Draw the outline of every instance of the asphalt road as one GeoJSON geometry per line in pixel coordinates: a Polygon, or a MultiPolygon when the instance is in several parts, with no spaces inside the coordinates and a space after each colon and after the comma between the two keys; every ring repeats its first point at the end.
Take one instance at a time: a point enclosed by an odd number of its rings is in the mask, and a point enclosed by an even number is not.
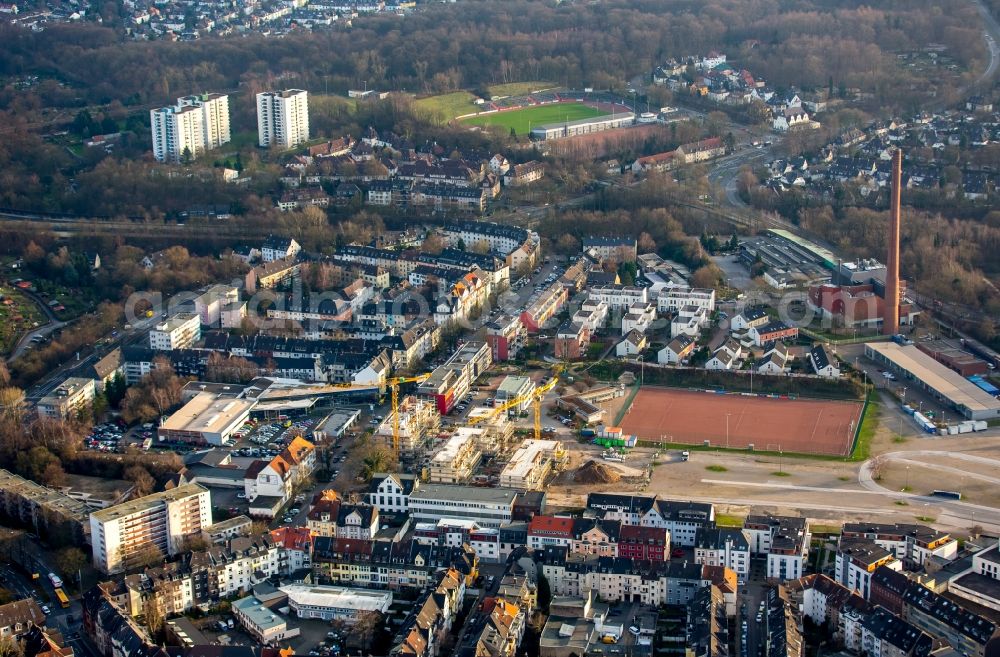
{"type": "Polygon", "coordinates": [[[135,342],[145,338],[145,333],[155,324],[163,319],[155,316],[137,322],[128,330],[123,329],[104,346],[98,349],[91,349],[90,353],[79,353],[79,359],[71,359],[53,370],[39,382],[26,391],[26,400],[35,402],[50,393],[68,377],[72,376],[74,372],[87,366],[103,357],[114,348],[135,342]]]}
{"type": "Polygon", "coordinates": [[[976,82],[981,85],[994,77],[1000,67],[1000,33],[1000,25],[982,0],[976,0],[975,3],[983,19],[984,39],[989,50],[990,57],[990,61],[986,69],[976,82]]]}
{"type": "Polygon", "coordinates": [[[30,343],[31,339],[37,336],[47,336],[54,331],[67,325],[67,322],[63,322],[58,319],[43,299],[36,294],[26,290],[21,291],[33,300],[36,305],[40,308],[48,320],[48,323],[23,335],[6,361],[11,362],[22,355],[27,349],[30,343]]]}

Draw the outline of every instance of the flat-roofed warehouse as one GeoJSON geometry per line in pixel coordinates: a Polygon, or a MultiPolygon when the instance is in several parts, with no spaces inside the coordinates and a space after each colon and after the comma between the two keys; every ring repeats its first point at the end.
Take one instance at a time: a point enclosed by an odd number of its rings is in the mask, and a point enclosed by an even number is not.
{"type": "Polygon", "coordinates": [[[878,363],[887,366],[910,382],[915,383],[938,399],[950,405],[967,419],[974,420],[986,420],[1000,417],[1000,401],[973,383],[921,351],[914,345],[901,345],[891,342],[865,343],[865,355],[878,363]]]}
{"type": "Polygon", "coordinates": [[[222,445],[245,423],[257,402],[251,399],[239,399],[228,396],[222,396],[209,392],[201,392],[166,420],[158,429],[158,437],[163,440],[212,445],[222,445]]]}

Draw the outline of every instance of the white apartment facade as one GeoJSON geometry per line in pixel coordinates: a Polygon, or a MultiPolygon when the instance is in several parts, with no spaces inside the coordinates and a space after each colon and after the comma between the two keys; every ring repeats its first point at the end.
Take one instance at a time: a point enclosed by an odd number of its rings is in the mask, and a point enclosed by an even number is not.
{"type": "Polygon", "coordinates": [[[95,398],[96,390],[95,381],[92,379],[79,377],[69,377],[48,395],[39,400],[36,409],[39,416],[56,419],[65,419],[89,410],[95,398]]]}
{"type": "Polygon", "coordinates": [[[896,524],[846,523],[844,529],[844,537],[869,540],[889,551],[899,560],[922,566],[931,558],[936,558],[950,561],[956,559],[958,554],[958,541],[947,533],[927,526],[916,524],[896,524]]]}
{"type": "Polygon", "coordinates": [[[622,318],[621,333],[623,336],[634,330],[644,334],[651,328],[656,319],[656,310],[654,305],[650,303],[637,302],[630,306],[622,318]]]}
{"type": "Polygon", "coordinates": [[[367,495],[368,502],[378,508],[381,513],[406,513],[409,508],[409,497],[412,492],[419,489],[419,480],[412,475],[396,474],[377,474],[373,480],[373,485],[367,495]]]}
{"type": "Polygon", "coordinates": [[[733,570],[742,579],[748,576],[750,564],[750,548],[748,540],[741,529],[725,529],[712,528],[699,532],[695,546],[695,563],[703,565],[716,566],[723,566],[733,570]]]}
{"type": "Polygon", "coordinates": [[[178,99],[178,107],[194,107],[199,109],[202,116],[204,150],[210,150],[221,146],[231,141],[229,98],[224,94],[212,93],[208,94],[187,96],[178,99]]]}
{"type": "Polygon", "coordinates": [[[211,526],[211,500],[209,490],[197,484],[186,484],[176,488],[96,511],[90,515],[91,538],[94,566],[106,574],[123,571],[129,564],[129,560],[152,546],[159,550],[164,556],[172,556],[182,549],[185,538],[201,535],[202,530],[211,526]]]}
{"type": "Polygon", "coordinates": [[[162,162],[181,162],[229,142],[231,138],[228,95],[220,94],[207,94],[199,96],[179,97],[177,105],[159,108],[150,111],[152,145],[155,159],[162,162]]]}
{"type": "Polygon", "coordinates": [[[590,301],[605,303],[611,311],[623,311],[636,304],[646,304],[648,300],[648,288],[634,286],[616,285],[603,285],[588,287],[588,297],[590,301]]]}
{"type": "Polygon", "coordinates": [[[198,314],[202,325],[215,326],[220,324],[222,310],[239,301],[239,289],[233,286],[219,284],[212,287],[194,299],[194,312],[198,314]]]}
{"type": "Polygon", "coordinates": [[[709,313],[714,312],[716,299],[714,289],[696,288],[672,287],[661,292],[657,299],[658,310],[662,312],[675,311],[686,306],[693,306],[704,309],[709,313]]]}
{"type": "Polygon", "coordinates": [[[201,335],[201,319],[199,315],[194,313],[178,313],[164,322],[157,325],[149,332],[150,348],[156,351],[169,351],[187,348],[200,339],[201,335]]]}
{"type": "Polygon", "coordinates": [[[886,549],[876,544],[865,541],[847,540],[842,541],[836,554],[835,569],[835,580],[850,590],[856,592],[866,599],[870,598],[870,587],[872,576],[875,570],[882,566],[898,572],[902,572],[902,562],[897,559],[886,549]]]}
{"type": "Polygon", "coordinates": [[[514,502],[517,496],[517,491],[499,488],[484,488],[428,484],[410,494],[408,502],[409,511],[414,522],[436,522],[442,519],[462,519],[473,520],[482,527],[498,528],[512,520],[514,502]]]}
{"type": "Polygon", "coordinates": [[[256,95],[259,143],[260,147],[292,148],[308,141],[310,133],[308,106],[308,92],[304,90],[290,89],[284,91],[260,93],[256,95]]]}

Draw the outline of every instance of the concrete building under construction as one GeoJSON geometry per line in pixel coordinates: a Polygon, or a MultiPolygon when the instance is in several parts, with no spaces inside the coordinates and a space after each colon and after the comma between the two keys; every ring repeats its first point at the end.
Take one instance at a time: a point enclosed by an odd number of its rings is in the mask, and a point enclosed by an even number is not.
{"type": "MultiPolygon", "coordinates": [[[[440,429],[440,416],[432,401],[420,399],[412,396],[408,396],[399,401],[399,449],[402,454],[411,454],[425,448],[432,437],[436,436],[440,429]]],[[[386,441],[386,445],[392,449],[394,420],[392,411],[377,428],[376,435],[379,439],[386,441]]]]}

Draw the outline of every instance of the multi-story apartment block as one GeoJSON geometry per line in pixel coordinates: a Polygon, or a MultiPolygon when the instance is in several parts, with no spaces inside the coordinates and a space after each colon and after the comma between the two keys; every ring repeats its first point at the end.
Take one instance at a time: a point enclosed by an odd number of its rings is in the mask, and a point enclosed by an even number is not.
{"type": "Polygon", "coordinates": [[[880,545],[864,539],[849,539],[842,536],[837,550],[834,574],[834,579],[849,590],[854,591],[866,599],[870,599],[872,577],[876,570],[883,566],[894,571],[901,571],[903,564],[891,552],[880,545]]]}
{"type": "Polygon", "coordinates": [[[156,351],[170,351],[187,348],[200,339],[201,335],[201,320],[198,314],[192,313],[177,313],[166,321],[156,325],[149,333],[150,348],[156,351]]]}
{"type": "Polygon", "coordinates": [[[584,554],[611,557],[618,556],[618,543],[621,530],[621,522],[594,518],[575,518],[572,527],[572,539],[569,546],[571,554],[584,554]]]}
{"type": "Polygon", "coordinates": [[[582,303],[580,308],[571,318],[571,323],[578,323],[584,326],[592,333],[603,327],[607,320],[609,312],[609,305],[603,301],[591,299],[587,299],[582,303]]]}
{"type": "Polygon", "coordinates": [[[458,222],[444,226],[442,232],[450,247],[457,248],[461,245],[470,250],[482,243],[486,244],[491,252],[497,253],[506,256],[526,244],[536,244],[538,240],[538,235],[528,229],[488,222],[458,222]]]}
{"type": "Polygon", "coordinates": [[[513,416],[528,410],[532,402],[531,395],[535,388],[534,382],[528,376],[508,375],[503,380],[496,391],[494,399],[497,406],[517,401],[515,405],[508,408],[508,413],[513,416]]]}
{"type": "Polygon", "coordinates": [[[670,557],[671,549],[671,538],[668,530],[661,527],[646,527],[634,525],[622,525],[619,532],[618,551],[616,556],[643,561],[665,561],[670,557]]]}
{"type": "Polygon", "coordinates": [[[220,324],[222,310],[230,305],[239,301],[239,288],[229,285],[213,285],[203,293],[194,299],[194,312],[199,315],[201,324],[207,326],[216,326],[220,324]]]}
{"type": "Polygon", "coordinates": [[[97,511],[89,516],[94,566],[106,573],[116,573],[131,567],[137,562],[137,558],[147,559],[149,550],[156,550],[165,557],[177,554],[184,546],[185,540],[193,536],[200,536],[201,532],[212,524],[210,492],[199,484],[187,484],[97,511]]]}
{"type": "Polygon", "coordinates": [[[750,549],[749,542],[743,531],[739,529],[715,528],[706,528],[698,532],[695,545],[695,562],[700,564],[714,566],[724,566],[734,571],[741,579],[748,576],[750,561],[750,549]]]}
{"type": "Polygon", "coordinates": [[[463,576],[456,571],[449,569],[437,575],[436,579],[417,601],[395,636],[390,654],[413,657],[435,657],[440,654],[442,644],[451,630],[462,607],[465,589],[463,576]]]}
{"type": "Polygon", "coordinates": [[[660,312],[672,312],[686,306],[693,306],[704,309],[711,314],[715,309],[715,290],[708,288],[670,287],[662,291],[657,298],[657,307],[660,312]]]}
{"type": "Polygon", "coordinates": [[[590,302],[605,303],[612,312],[623,312],[636,303],[646,304],[649,300],[648,288],[644,287],[620,285],[595,285],[588,288],[588,298],[590,302]]]}
{"type": "Polygon", "coordinates": [[[261,250],[261,258],[264,263],[289,258],[294,258],[301,250],[301,245],[293,238],[271,235],[269,235],[263,244],[261,250]]]}
{"type": "Polygon", "coordinates": [[[646,605],[687,605],[699,589],[712,583],[711,578],[707,571],[710,567],[681,561],[638,562],[628,558],[575,554],[570,554],[567,546],[551,546],[544,549],[539,556],[542,571],[550,585],[553,595],[566,596],[581,596],[591,591],[603,601],[609,602],[622,601],[639,602],[646,605]]]}
{"type": "Polygon", "coordinates": [[[543,550],[548,547],[555,546],[561,546],[569,548],[572,544],[574,539],[574,528],[575,518],[568,516],[558,516],[538,515],[531,518],[528,523],[527,538],[527,548],[535,550],[543,550]]]}
{"type": "Polygon", "coordinates": [[[703,329],[707,327],[709,322],[709,314],[707,310],[696,305],[689,304],[679,308],[674,316],[671,320],[671,335],[676,336],[682,335],[697,338],[703,329]]]}
{"type": "Polygon", "coordinates": [[[486,324],[486,341],[492,352],[493,361],[496,362],[509,360],[515,358],[525,344],[527,337],[527,331],[519,315],[503,315],[486,324]]]}
{"type": "Polygon", "coordinates": [[[568,299],[568,292],[561,282],[557,281],[550,286],[542,290],[535,299],[522,311],[520,316],[522,321],[529,333],[536,333],[542,330],[546,323],[561,311],[568,299]]]}
{"type": "Polygon", "coordinates": [[[410,494],[408,503],[410,515],[414,522],[435,522],[441,519],[467,519],[475,521],[482,527],[498,527],[512,520],[514,504],[518,494],[515,490],[499,488],[483,488],[434,484],[427,484],[410,494]]]}
{"type": "Polygon", "coordinates": [[[555,333],[553,346],[555,358],[567,360],[579,359],[585,356],[590,343],[591,332],[583,323],[571,320],[567,320],[561,324],[555,333]]]}
{"type": "Polygon", "coordinates": [[[65,419],[74,417],[81,413],[89,413],[95,397],[96,391],[94,380],[89,378],[71,377],[65,380],[49,394],[39,400],[36,409],[39,416],[57,419],[65,419]]]}
{"type": "Polygon", "coordinates": [[[922,566],[932,557],[947,560],[955,560],[958,552],[958,541],[947,533],[923,525],[903,523],[899,524],[847,523],[843,527],[842,539],[863,539],[872,541],[889,551],[898,559],[906,563],[922,566]]]}
{"type": "Polygon", "coordinates": [[[903,594],[903,618],[916,627],[935,638],[945,642],[960,654],[969,657],[985,657],[987,644],[996,642],[1000,634],[1000,627],[996,622],[970,611],[951,600],[919,584],[912,583],[903,594]]]}
{"type": "Polygon", "coordinates": [[[150,111],[152,140],[154,157],[160,162],[176,162],[189,161],[204,151],[204,129],[202,112],[196,107],[164,107],[150,111]]]}
{"type": "Polygon", "coordinates": [[[308,141],[310,133],[308,105],[308,91],[291,89],[282,91],[260,93],[256,95],[258,127],[258,142],[261,147],[273,147],[285,149],[293,148],[308,141]]]}
{"type": "Polygon", "coordinates": [[[1000,589],[996,586],[1000,576],[1000,544],[995,544],[973,554],[971,571],[965,572],[950,580],[948,590],[952,593],[986,608],[1000,611],[1000,589]]]}
{"type": "Polygon", "coordinates": [[[607,493],[589,493],[586,507],[603,512],[604,518],[619,520],[625,525],[632,525],[668,529],[672,543],[683,546],[695,546],[698,530],[714,527],[714,505],[702,503],[661,500],[654,497],[607,493]]]}
{"type": "Polygon", "coordinates": [[[72,536],[80,544],[89,543],[89,521],[90,507],[84,502],[0,468],[0,511],[7,520],[32,528],[41,535],[65,529],[67,535],[72,536]]]}
{"type": "Polygon", "coordinates": [[[116,588],[109,591],[130,616],[141,616],[148,608],[148,603],[152,602],[167,616],[182,614],[195,608],[213,605],[222,599],[248,593],[254,585],[271,577],[294,572],[293,559],[299,564],[309,559],[311,540],[307,530],[292,528],[281,528],[269,535],[232,538],[207,549],[184,554],[177,560],[149,567],[137,574],[128,575],[116,582],[116,588]],[[301,551],[307,553],[293,558],[290,553],[301,551]],[[286,549],[286,541],[291,547],[286,549]]]}
{"type": "Polygon", "coordinates": [[[228,96],[224,94],[205,94],[179,98],[176,106],[155,109],[150,111],[152,141],[154,156],[158,161],[180,162],[194,158],[204,152],[221,146],[231,140],[229,105],[228,96]]]}
{"type": "Polygon", "coordinates": [[[198,109],[202,115],[203,133],[204,138],[203,145],[203,150],[209,150],[220,147],[231,140],[229,98],[224,94],[213,93],[209,94],[194,95],[178,98],[178,107],[193,107],[198,109]]]}
{"type": "Polygon", "coordinates": [[[419,396],[434,402],[440,414],[445,415],[469,392],[474,381],[492,365],[492,352],[487,342],[471,341],[461,346],[445,363],[433,371],[430,377],[419,386],[417,391],[419,396]]]}
{"type": "Polygon", "coordinates": [[[344,539],[367,540],[374,540],[379,528],[379,512],[377,507],[364,503],[351,503],[343,502],[339,507],[336,525],[336,537],[344,539]]]}
{"type": "Polygon", "coordinates": [[[430,584],[441,569],[454,569],[461,575],[466,586],[470,586],[478,575],[478,557],[469,544],[459,547],[422,544],[416,541],[408,543],[393,543],[381,541],[361,541],[321,537],[314,540],[313,575],[317,582],[394,589],[411,589],[422,590],[430,584]]]}
{"type": "Polygon", "coordinates": [[[766,577],[779,580],[796,579],[803,575],[805,563],[811,538],[807,520],[802,518],[764,514],[750,514],[745,520],[743,528],[750,542],[751,553],[755,555],[767,555],[766,577]]]}

